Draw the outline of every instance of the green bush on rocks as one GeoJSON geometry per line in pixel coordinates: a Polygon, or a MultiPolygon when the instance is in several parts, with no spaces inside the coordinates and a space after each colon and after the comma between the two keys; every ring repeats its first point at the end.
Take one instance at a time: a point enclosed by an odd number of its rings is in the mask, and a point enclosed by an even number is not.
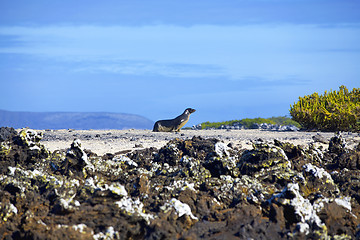
{"type": "Polygon", "coordinates": [[[290,114],[295,121],[301,124],[303,128],[312,130],[313,129],[324,131],[352,131],[356,132],[360,131],[360,88],[354,88],[350,92],[344,85],[340,86],[339,91],[334,91],[326,92],[321,96],[317,92],[303,97],[299,97],[299,101],[290,106],[290,114]]]}
{"type": "Polygon", "coordinates": [[[283,116],[278,116],[280,117],[262,118],[261,117],[255,118],[246,118],[239,120],[234,120],[219,122],[209,122],[209,121],[201,123],[201,129],[204,129],[213,128],[217,129],[224,125],[228,125],[232,126],[235,124],[243,126],[246,129],[252,129],[255,123],[256,124],[260,124],[264,123],[276,125],[293,125],[300,128],[300,124],[294,121],[290,118],[283,116]]]}

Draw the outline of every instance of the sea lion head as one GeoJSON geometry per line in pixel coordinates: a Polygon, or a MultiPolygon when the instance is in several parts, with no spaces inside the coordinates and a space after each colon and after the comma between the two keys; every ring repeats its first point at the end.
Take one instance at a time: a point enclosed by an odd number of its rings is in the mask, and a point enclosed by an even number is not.
{"type": "Polygon", "coordinates": [[[197,110],[191,108],[187,108],[184,112],[186,114],[191,114],[197,110]]]}

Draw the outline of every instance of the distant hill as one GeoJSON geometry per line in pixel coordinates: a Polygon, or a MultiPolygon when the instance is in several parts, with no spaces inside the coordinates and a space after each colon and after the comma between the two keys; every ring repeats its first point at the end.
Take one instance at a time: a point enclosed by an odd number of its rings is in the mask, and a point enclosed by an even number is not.
{"type": "Polygon", "coordinates": [[[86,113],[78,112],[16,112],[0,110],[0,127],[3,126],[18,128],[28,127],[34,129],[75,129],[79,130],[94,129],[128,129],[132,128],[139,129],[151,129],[153,125],[152,121],[140,115],[120,113],[100,113],[90,112],[86,113]]]}

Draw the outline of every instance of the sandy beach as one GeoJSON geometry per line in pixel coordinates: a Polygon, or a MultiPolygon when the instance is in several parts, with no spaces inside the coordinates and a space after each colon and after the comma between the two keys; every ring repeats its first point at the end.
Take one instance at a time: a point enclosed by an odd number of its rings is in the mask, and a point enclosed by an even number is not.
{"type": "MultiPolygon", "coordinates": [[[[320,134],[327,141],[334,136],[334,132],[305,132],[301,131],[293,132],[284,132],[257,130],[183,130],[179,133],[175,132],[153,132],[150,130],[139,130],[135,129],[123,130],[67,130],[37,130],[43,133],[42,143],[51,151],[68,148],[74,139],[80,139],[82,143],[83,148],[88,149],[101,156],[106,153],[115,153],[127,150],[143,149],[151,147],[160,148],[169,141],[176,138],[185,139],[190,139],[195,136],[200,136],[204,138],[216,138],[226,143],[231,143],[238,147],[248,149],[252,148],[252,141],[260,139],[267,141],[277,140],[290,142],[296,145],[307,145],[315,142],[313,137],[320,134]]],[[[341,133],[346,140],[349,146],[355,145],[360,141],[360,137],[358,133],[341,133]]]]}

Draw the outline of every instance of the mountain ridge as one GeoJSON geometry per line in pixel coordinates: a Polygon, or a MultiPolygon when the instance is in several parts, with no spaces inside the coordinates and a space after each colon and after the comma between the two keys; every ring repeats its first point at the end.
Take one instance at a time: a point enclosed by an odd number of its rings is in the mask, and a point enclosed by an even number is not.
{"type": "Polygon", "coordinates": [[[36,112],[14,111],[9,111],[0,109],[0,126],[5,126],[17,128],[29,127],[35,129],[74,129],[78,130],[97,129],[128,129],[132,128],[139,129],[151,129],[154,122],[143,116],[135,114],[123,113],[101,112],[36,112]]]}

